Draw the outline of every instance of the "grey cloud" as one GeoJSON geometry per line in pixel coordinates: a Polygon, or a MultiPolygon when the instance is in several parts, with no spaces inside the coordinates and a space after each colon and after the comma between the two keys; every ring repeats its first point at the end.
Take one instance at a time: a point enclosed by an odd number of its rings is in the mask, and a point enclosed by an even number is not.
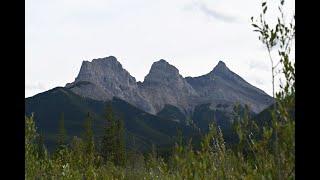
{"type": "Polygon", "coordinates": [[[208,16],[222,21],[232,23],[230,22],[235,22],[238,20],[234,17],[229,15],[224,14],[213,9],[208,7],[205,3],[201,2],[197,1],[199,2],[195,2],[194,5],[197,8],[202,12],[208,16]]]}
{"type": "Polygon", "coordinates": [[[253,60],[252,59],[249,63],[249,68],[252,69],[257,69],[265,71],[267,71],[271,68],[264,62],[253,60]]]}

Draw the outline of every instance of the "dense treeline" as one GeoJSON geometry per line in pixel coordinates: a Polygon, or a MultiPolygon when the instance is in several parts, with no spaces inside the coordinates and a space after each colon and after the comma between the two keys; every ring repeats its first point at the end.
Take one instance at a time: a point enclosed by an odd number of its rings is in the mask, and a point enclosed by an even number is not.
{"type": "Polygon", "coordinates": [[[124,139],[124,126],[122,120],[115,117],[112,111],[112,107],[107,107],[106,111],[104,135],[101,142],[95,142],[92,126],[92,117],[88,113],[84,126],[83,137],[74,137],[68,145],[65,140],[67,132],[64,127],[64,119],[62,114],[57,140],[57,147],[55,152],[49,155],[43,143],[45,138],[37,133],[36,125],[32,117],[25,117],[25,179],[158,179],[295,179],[295,67],[289,59],[291,42],[294,37],[294,26],[291,22],[288,26],[284,23],[282,8],[285,1],[281,0],[279,9],[283,18],[278,18],[278,22],[274,28],[269,27],[264,18],[267,8],[266,2],[262,3],[262,11],[257,25],[252,18],[254,30],[261,34],[259,38],[268,49],[272,66],[272,83],[274,88],[275,69],[277,65],[271,57],[271,48],[278,47],[279,63],[282,67],[281,71],[285,79],[278,92],[273,92],[276,101],[269,111],[270,116],[263,122],[258,122],[250,117],[246,111],[240,115],[236,107],[232,126],[237,135],[234,146],[226,146],[220,127],[215,124],[210,124],[208,133],[202,138],[200,148],[195,150],[192,145],[192,138],[186,143],[180,138],[172,149],[172,154],[166,157],[158,155],[155,146],[149,154],[143,155],[136,149],[126,150],[124,139]]]}
{"type": "Polygon", "coordinates": [[[238,140],[236,145],[231,148],[226,148],[221,129],[214,124],[210,124],[209,133],[204,136],[199,150],[194,150],[191,144],[191,140],[186,144],[180,139],[172,149],[172,154],[166,158],[158,155],[155,147],[149,154],[145,155],[136,150],[132,150],[125,152],[124,137],[123,139],[124,128],[120,119],[115,119],[113,115],[111,107],[107,107],[105,133],[101,142],[95,142],[93,136],[92,125],[92,119],[88,113],[84,126],[83,138],[74,137],[69,144],[63,144],[63,139],[65,131],[61,122],[57,140],[57,147],[55,153],[49,154],[43,144],[43,137],[36,133],[36,126],[33,120],[33,116],[25,118],[26,122],[26,155],[26,179],[33,179],[37,178],[46,179],[52,178],[61,179],[145,179],[214,179],[218,178],[229,179],[260,179],[264,178],[269,179],[275,179],[280,176],[283,179],[294,179],[294,162],[295,158],[294,145],[294,118],[289,111],[288,105],[294,105],[294,96],[289,95],[282,98],[277,102],[278,111],[273,111],[273,120],[270,126],[257,126],[255,122],[249,118],[248,113],[241,116],[235,116],[234,129],[238,135],[238,140]],[[96,148],[99,143],[100,149],[96,148]]]}

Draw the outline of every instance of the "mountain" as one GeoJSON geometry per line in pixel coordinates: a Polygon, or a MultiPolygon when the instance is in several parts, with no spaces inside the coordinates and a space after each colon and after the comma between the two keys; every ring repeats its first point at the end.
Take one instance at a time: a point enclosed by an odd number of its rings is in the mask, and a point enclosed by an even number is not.
{"type": "Polygon", "coordinates": [[[45,138],[45,143],[51,152],[54,149],[58,130],[59,119],[60,119],[62,113],[64,114],[65,124],[69,142],[73,136],[81,136],[83,132],[83,124],[87,113],[89,112],[94,119],[93,128],[97,141],[102,136],[104,127],[106,122],[104,118],[106,105],[111,104],[116,116],[124,120],[126,139],[127,145],[129,148],[134,146],[132,138],[135,138],[135,142],[138,149],[142,151],[149,150],[152,146],[152,144],[163,147],[172,145],[175,141],[177,130],[180,129],[185,137],[190,137],[195,135],[196,131],[191,128],[180,123],[147,113],[118,98],[114,98],[109,101],[99,101],[77,95],[67,88],[62,87],[58,87],[26,99],[25,102],[25,113],[29,116],[34,113],[36,124],[39,132],[43,134],[45,138]]]}
{"type": "Polygon", "coordinates": [[[216,105],[223,104],[224,106],[228,106],[227,110],[232,112],[232,106],[236,101],[242,105],[248,105],[251,110],[256,113],[259,113],[273,103],[274,101],[270,96],[261,90],[253,86],[247,82],[242,78],[232,71],[226,66],[224,62],[219,61],[218,65],[210,72],[205,75],[197,77],[187,77],[186,79],[189,84],[194,88],[200,97],[200,104],[210,103],[216,105]]]}
{"type": "Polygon", "coordinates": [[[148,74],[145,78],[142,84],[139,86],[144,97],[149,100],[149,101],[154,108],[156,113],[160,112],[166,105],[170,105],[175,106],[184,112],[185,111],[187,112],[192,110],[192,106],[190,103],[190,99],[193,97],[197,97],[198,95],[195,91],[185,79],[179,74],[179,70],[164,60],[161,60],[154,63],[153,64],[148,74]]]}
{"type": "Polygon", "coordinates": [[[226,110],[231,111],[234,104],[239,103],[243,105],[247,104],[253,112],[258,113],[273,103],[273,99],[263,91],[251,85],[227,67],[224,62],[220,61],[216,67],[212,71],[205,75],[197,77],[182,77],[179,73],[178,69],[163,59],[153,63],[149,72],[143,82],[136,82],[136,79],[129,74],[122,66],[115,57],[111,56],[106,58],[95,59],[91,62],[87,61],[83,61],[80,71],[74,82],[66,85],[66,88],[81,96],[103,101],[110,100],[114,97],[119,98],[142,110],[155,115],[168,105],[176,106],[181,112],[187,116],[191,114],[196,106],[209,103],[215,106],[221,104],[228,107],[226,110]]]}
{"type": "Polygon", "coordinates": [[[249,105],[252,115],[256,115],[274,103],[274,99],[261,90],[253,86],[228,68],[224,62],[220,61],[212,71],[199,77],[183,77],[177,68],[162,59],[153,63],[149,72],[143,82],[139,82],[125,70],[114,56],[104,57],[90,61],[83,61],[78,75],[72,83],[68,83],[65,87],[58,87],[25,99],[26,111],[26,116],[34,112],[39,132],[44,134],[46,138],[46,145],[52,150],[54,146],[60,117],[63,112],[65,119],[65,124],[68,134],[69,140],[74,136],[80,136],[83,131],[83,122],[87,113],[91,113],[94,119],[94,131],[97,139],[101,138],[103,128],[105,124],[105,107],[111,103],[117,117],[124,119],[127,147],[138,146],[139,150],[144,151],[149,150],[153,144],[160,147],[168,147],[175,142],[178,129],[182,131],[183,136],[187,139],[191,137],[197,144],[200,134],[208,132],[208,126],[211,122],[215,121],[222,131],[226,142],[233,142],[235,134],[232,129],[232,111],[235,104],[242,106],[249,105]]]}
{"type": "Polygon", "coordinates": [[[135,106],[148,112],[153,112],[154,110],[150,104],[141,94],[136,81],[122,66],[115,57],[111,56],[105,58],[95,59],[91,62],[87,61],[83,61],[80,71],[74,82],[66,85],[66,87],[75,93],[83,97],[87,97],[95,100],[99,100],[103,101],[110,100],[114,97],[117,97],[135,106]]]}

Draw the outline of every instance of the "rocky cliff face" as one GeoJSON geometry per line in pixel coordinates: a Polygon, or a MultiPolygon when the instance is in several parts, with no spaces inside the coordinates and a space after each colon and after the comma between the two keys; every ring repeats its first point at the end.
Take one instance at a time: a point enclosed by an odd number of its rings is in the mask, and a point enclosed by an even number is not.
{"type": "Polygon", "coordinates": [[[191,111],[192,107],[190,100],[193,97],[197,97],[198,95],[196,91],[187,82],[179,73],[179,70],[164,60],[161,60],[154,63],[153,64],[148,75],[145,78],[143,83],[139,86],[144,97],[149,100],[157,113],[162,110],[166,104],[175,106],[179,108],[182,112],[187,111],[191,111]]]}
{"type": "Polygon", "coordinates": [[[153,112],[154,110],[150,105],[150,103],[141,95],[135,78],[130,75],[122,66],[115,57],[111,56],[105,58],[95,59],[91,62],[83,61],[80,71],[77,77],[73,83],[65,85],[67,88],[80,95],[86,97],[92,98],[96,100],[110,100],[114,97],[117,97],[126,101],[133,105],[142,109],[148,112],[153,112]],[[80,82],[83,86],[78,86],[80,82]],[[82,82],[88,82],[85,84],[82,82]]]}
{"type": "Polygon", "coordinates": [[[218,64],[210,73],[199,77],[190,77],[184,78],[179,74],[179,70],[164,60],[156,61],[152,66],[149,73],[145,78],[143,82],[136,82],[135,78],[130,75],[122,66],[115,57],[111,56],[105,58],[95,59],[91,62],[85,61],[83,62],[79,73],[74,82],[65,86],[74,92],[82,96],[104,101],[117,97],[124,100],[137,107],[149,113],[155,114],[163,109],[165,105],[172,105],[177,107],[184,113],[191,112],[195,106],[200,104],[209,103],[215,106],[221,104],[225,104],[229,105],[237,102],[249,105],[254,112],[259,112],[268,106],[273,102],[272,98],[262,91],[248,83],[239,76],[228,69],[226,65],[221,60],[218,64]]]}
{"type": "Polygon", "coordinates": [[[221,104],[234,104],[235,102],[239,103],[243,105],[247,104],[253,112],[257,113],[261,111],[273,103],[273,99],[263,91],[253,86],[247,82],[239,76],[233,72],[226,66],[224,62],[219,61],[218,65],[209,73],[205,75],[197,77],[187,77],[186,79],[189,84],[196,90],[200,97],[200,101],[210,103],[214,105],[221,104]]]}

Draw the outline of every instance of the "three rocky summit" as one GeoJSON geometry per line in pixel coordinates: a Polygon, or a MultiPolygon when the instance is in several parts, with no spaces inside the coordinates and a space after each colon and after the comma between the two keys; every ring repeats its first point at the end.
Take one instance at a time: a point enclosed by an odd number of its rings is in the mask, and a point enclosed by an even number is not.
{"type": "Polygon", "coordinates": [[[74,82],[68,84],[64,87],[58,87],[26,99],[26,116],[34,112],[37,127],[45,136],[45,142],[49,149],[54,149],[55,137],[58,131],[59,120],[63,112],[65,120],[65,125],[70,140],[73,136],[80,136],[83,131],[83,122],[87,113],[90,112],[94,119],[94,130],[97,137],[102,136],[105,123],[105,108],[107,103],[111,103],[113,108],[124,120],[127,142],[127,147],[133,147],[134,143],[139,144],[139,150],[147,150],[154,144],[160,147],[172,145],[178,129],[182,130],[183,136],[195,138],[196,131],[190,124],[188,120],[192,120],[194,125],[202,131],[206,131],[210,122],[214,117],[224,134],[227,142],[233,140],[231,125],[233,104],[248,105],[252,114],[256,115],[273,104],[274,99],[261,90],[253,86],[232,71],[221,61],[207,74],[197,77],[184,77],[179,74],[179,70],[164,60],[160,60],[153,63],[149,73],[145,77],[143,82],[138,82],[122,66],[115,57],[110,56],[105,58],[95,59],[91,61],[83,61],[80,71],[74,82]],[[134,136],[136,141],[129,139],[134,136]]]}
{"type": "Polygon", "coordinates": [[[135,78],[131,76],[113,56],[110,56],[105,58],[93,59],[92,62],[87,61],[83,61],[80,71],[74,82],[66,84],[66,88],[81,96],[103,101],[110,100],[115,96],[151,114],[155,114],[162,110],[166,104],[174,106],[178,108],[184,113],[192,113],[194,107],[200,104],[210,103],[214,106],[218,104],[233,104],[238,103],[242,105],[246,104],[254,113],[259,113],[267,107],[272,104],[273,100],[268,94],[250,84],[229,69],[221,60],[212,71],[207,74],[197,77],[182,77],[179,73],[178,69],[162,59],[153,63],[149,73],[145,78],[143,82],[137,82],[135,78]]]}

